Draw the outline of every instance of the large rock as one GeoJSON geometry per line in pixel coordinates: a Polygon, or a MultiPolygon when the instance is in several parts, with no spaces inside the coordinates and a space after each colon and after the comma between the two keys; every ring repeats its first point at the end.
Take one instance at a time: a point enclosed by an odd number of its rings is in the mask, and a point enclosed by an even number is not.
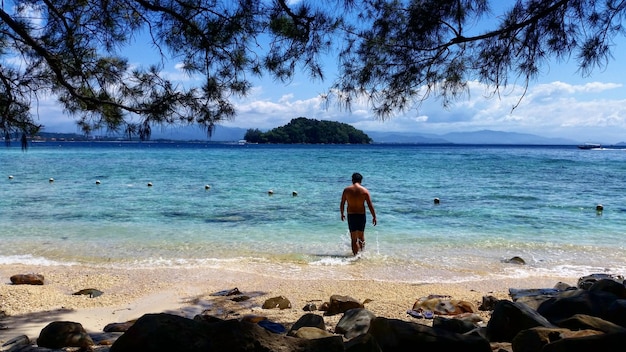
{"type": "Polygon", "coordinates": [[[478,308],[479,310],[484,311],[492,311],[499,300],[497,297],[490,295],[486,296],[482,296],[482,302],[478,308]]]}
{"type": "Polygon", "coordinates": [[[317,328],[322,330],[326,330],[325,322],[322,316],[315,314],[311,313],[307,313],[299,318],[294,324],[291,328],[288,334],[290,334],[295,331],[303,327],[312,327],[317,328]]]}
{"type": "Polygon", "coordinates": [[[614,333],[591,336],[576,338],[567,338],[556,341],[545,346],[540,352],[587,352],[591,351],[606,352],[623,352],[626,347],[626,332],[621,332],[619,333],[614,333]]]}
{"type": "Polygon", "coordinates": [[[125,333],[111,347],[110,352],[169,352],[173,351],[182,352],[199,352],[226,351],[249,352],[275,351],[288,352],[323,351],[334,352],[344,351],[342,336],[336,336],[311,340],[290,337],[269,332],[257,324],[235,320],[229,320],[212,323],[200,322],[174,315],[162,313],[144,315],[125,333]]]}
{"type": "Polygon", "coordinates": [[[345,352],[382,352],[382,350],[372,335],[368,334],[364,334],[356,337],[350,340],[345,343],[345,352]]]}
{"type": "Polygon", "coordinates": [[[36,274],[30,273],[32,274],[17,274],[10,277],[10,281],[15,285],[43,285],[44,283],[44,276],[40,274],[36,274]]]}
{"type": "Polygon", "coordinates": [[[491,352],[491,348],[489,343],[486,339],[476,336],[458,334],[444,330],[437,329],[427,326],[395,319],[390,319],[378,317],[371,321],[370,328],[368,334],[372,335],[380,347],[382,351],[396,352],[429,350],[434,351],[452,351],[475,352],[491,352]]]}
{"type": "Polygon", "coordinates": [[[581,314],[576,314],[571,317],[557,322],[556,323],[559,327],[566,328],[572,330],[579,330],[590,329],[600,331],[606,333],[621,332],[626,331],[626,328],[616,324],[597,317],[581,314]]]}
{"type": "Polygon", "coordinates": [[[612,280],[619,283],[624,284],[624,277],[620,275],[615,275],[603,273],[596,273],[579,278],[577,285],[578,288],[583,289],[589,289],[592,285],[601,280],[612,280]]]}
{"type": "Polygon", "coordinates": [[[335,328],[335,332],[342,335],[348,339],[350,339],[362,334],[365,334],[369,329],[371,320],[377,317],[372,312],[364,308],[357,308],[346,311],[337,324],[335,328]]]}
{"type": "Polygon", "coordinates": [[[619,283],[613,280],[607,279],[603,279],[594,283],[588,290],[591,291],[598,291],[609,292],[615,295],[619,299],[626,299],[626,287],[623,283],[619,283]]]}
{"type": "Polygon", "coordinates": [[[626,328],[626,299],[619,299],[614,302],[609,306],[607,311],[604,317],[605,319],[626,328]]]}
{"type": "Polygon", "coordinates": [[[80,323],[64,321],[57,321],[49,324],[43,328],[37,340],[37,345],[41,347],[56,349],[67,347],[78,347],[87,348],[94,345],[94,342],[84,329],[80,323]]]}
{"type": "Polygon", "coordinates": [[[532,352],[541,351],[543,347],[550,343],[566,338],[576,336],[591,336],[601,334],[601,332],[594,330],[581,330],[576,332],[562,328],[549,328],[538,327],[520,331],[512,341],[512,347],[514,352],[532,352]]]}
{"type": "Polygon", "coordinates": [[[570,317],[576,314],[581,314],[599,317],[607,320],[611,320],[606,318],[612,304],[619,298],[614,293],[603,291],[591,291],[579,289],[574,291],[566,291],[557,296],[546,301],[540,305],[536,311],[552,322],[556,322],[570,317]]]}
{"type": "Polygon", "coordinates": [[[521,331],[535,327],[540,327],[557,328],[545,318],[529,307],[523,304],[506,300],[502,300],[497,303],[488,324],[486,333],[490,342],[511,342],[514,337],[521,331]]]}
{"type": "Polygon", "coordinates": [[[290,333],[290,336],[306,339],[316,339],[330,337],[335,335],[325,330],[314,327],[310,327],[304,326],[290,333]]]}
{"type": "Polygon", "coordinates": [[[452,332],[459,333],[463,334],[473,330],[478,327],[473,321],[469,320],[460,319],[454,318],[446,318],[439,316],[434,317],[432,326],[435,328],[447,330],[452,332]]]}

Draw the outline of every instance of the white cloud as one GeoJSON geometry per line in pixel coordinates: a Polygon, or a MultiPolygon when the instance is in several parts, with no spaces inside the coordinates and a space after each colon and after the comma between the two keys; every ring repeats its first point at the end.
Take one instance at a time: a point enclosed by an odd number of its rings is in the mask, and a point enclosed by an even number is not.
{"type": "Polygon", "coordinates": [[[345,122],[365,131],[399,131],[443,134],[448,132],[487,129],[535,134],[550,137],[559,137],[581,140],[590,139],[617,142],[626,139],[626,98],[606,99],[607,93],[613,93],[619,96],[623,95],[624,85],[616,83],[590,82],[577,85],[556,81],[530,86],[525,94],[522,87],[510,87],[499,95],[490,95],[486,87],[476,82],[470,82],[470,97],[459,101],[448,109],[442,108],[439,101],[433,99],[425,101],[418,110],[411,110],[383,121],[375,117],[361,101],[353,104],[351,112],[343,110],[334,105],[326,107],[317,95],[308,99],[294,99],[292,94],[281,96],[278,100],[250,101],[238,106],[238,117],[230,125],[251,128],[269,129],[283,125],[293,118],[301,116],[345,122]],[[594,133],[588,137],[585,132],[594,133]]]}
{"type": "MultiPolygon", "coordinates": [[[[505,94],[489,97],[483,85],[472,82],[470,98],[459,101],[448,109],[442,108],[439,101],[433,99],[424,102],[418,110],[411,110],[383,121],[376,117],[363,102],[356,102],[348,112],[334,104],[327,105],[321,96],[313,94],[308,98],[296,98],[304,94],[287,93],[274,97],[267,93],[277,90],[267,86],[260,86],[253,88],[249,97],[236,102],[237,115],[233,121],[225,122],[223,126],[269,129],[284,125],[294,118],[302,117],[343,122],[366,131],[397,131],[441,134],[460,131],[472,131],[486,129],[535,134],[547,137],[561,137],[581,141],[598,141],[604,143],[615,143],[626,140],[626,96],[623,84],[599,82],[589,82],[578,85],[556,81],[530,86],[524,97],[520,100],[523,90],[519,87],[512,87],[505,94]]],[[[58,105],[51,97],[39,100],[38,115],[41,123],[47,126],[71,126],[71,132],[76,131],[72,118],[62,114],[58,105]]]]}

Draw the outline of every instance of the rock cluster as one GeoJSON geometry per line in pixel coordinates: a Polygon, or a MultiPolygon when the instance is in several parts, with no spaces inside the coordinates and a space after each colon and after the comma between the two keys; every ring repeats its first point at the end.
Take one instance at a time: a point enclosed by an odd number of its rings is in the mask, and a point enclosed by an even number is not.
{"type": "MultiPolygon", "coordinates": [[[[246,316],[242,318],[225,320],[203,313],[191,319],[164,313],[145,315],[135,321],[119,324],[109,324],[107,335],[90,335],[76,322],[54,322],[43,328],[35,346],[25,337],[18,337],[4,344],[0,351],[45,351],[69,347],[113,352],[140,351],[232,351],[331,352],[335,351],[372,352],[429,350],[434,351],[497,352],[624,351],[626,347],[626,287],[622,277],[598,274],[580,278],[577,287],[559,283],[552,289],[510,289],[511,300],[495,300],[489,296],[484,297],[480,308],[493,308],[489,321],[485,322],[475,314],[477,310],[471,303],[455,300],[448,296],[429,296],[418,299],[410,311],[431,311],[434,315],[431,326],[420,323],[425,320],[409,321],[379,317],[366,308],[367,301],[362,303],[348,296],[334,295],[320,307],[326,315],[343,314],[334,328],[326,326],[322,315],[311,312],[304,313],[289,329],[262,316],[246,316]]],[[[288,299],[280,296],[268,300],[267,309],[286,309],[288,299]]]]}

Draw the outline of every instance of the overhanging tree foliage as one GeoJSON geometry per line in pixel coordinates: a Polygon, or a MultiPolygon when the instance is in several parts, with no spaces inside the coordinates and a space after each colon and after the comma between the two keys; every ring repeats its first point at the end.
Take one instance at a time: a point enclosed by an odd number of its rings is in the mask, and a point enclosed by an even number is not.
{"type": "Polygon", "coordinates": [[[166,124],[200,124],[210,134],[217,123],[235,117],[233,98],[247,95],[251,87],[251,78],[266,74],[285,82],[302,68],[314,79],[324,79],[325,60],[337,53],[338,79],[329,83],[329,98],[349,107],[355,99],[366,99],[377,116],[385,118],[398,111],[412,107],[431,96],[440,97],[446,106],[467,92],[467,81],[476,80],[488,84],[495,94],[512,81],[531,82],[549,60],[576,60],[583,76],[608,63],[615,38],[624,35],[623,24],[626,2],[614,0],[531,0],[502,3],[483,0],[342,0],[303,0],[292,5],[285,0],[54,0],[5,0],[0,11],[0,128],[6,135],[18,132],[32,134],[38,130],[36,108],[38,99],[50,95],[57,96],[65,111],[73,115],[85,134],[97,129],[107,129],[149,138],[152,126],[166,124]],[[188,87],[162,73],[164,59],[177,59],[188,74],[202,77],[202,85],[188,87]],[[147,44],[157,52],[150,67],[132,67],[123,51],[130,46],[147,44]]]}

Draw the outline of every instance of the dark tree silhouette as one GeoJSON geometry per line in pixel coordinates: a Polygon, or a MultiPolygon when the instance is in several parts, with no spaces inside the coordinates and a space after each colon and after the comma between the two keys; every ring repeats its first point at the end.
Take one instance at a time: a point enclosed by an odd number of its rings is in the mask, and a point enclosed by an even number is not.
{"type": "Polygon", "coordinates": [[[491,86],[494,95],[511,82],[521,79],[526,85],[540,73],[540,68],[550,60],[576,60],[581,74],[586,75],[608,63],[615,38],[624,35],[623,24],[626,2],[614,0],[521,0],[502,3],[483,0],[326,0],[303,0],[293,5],[284,0],[116,0],[100,1],[48,0],[15,0],[2,2],[0,10],[0,130],[8,134],[37,132],[41,127],[37,122],[36,104],[43,96],[54,95],[86,134],[97,129],[120,131],[130,124],[137,124],[139,138],[148,139],[153,125],[198,124],[211,134],[215,125],[236,115],[233,98],[244,96],[250,91],[252,78],[267,75],[286,83],[302,69],[313,79],[325,79],[324,62],[335,53],[339,72],[337,81],[329,82],[327,98],[349,108],[354,99],[366,99],[375,113],[383,119],[398,111],[414,107],[431,96],[440,97],[445,106],[466,93],[468,80],[476,80],[491,86]],[[163,62],[171,58],[180,61],[186,73],[202,78],[202,85],[186,87],[162,73],[163,62]],[[131,67],[123,51],[133,45],[150,46],[156,53],[149,67],[131,67]],[[493,3],[505,9],[496,11],[489,7],[493,3]]]}
{"type": "Polygon", "coordinates": [[[320,121],[303,117],[299,117],[291,120],[288,124],[273,129],[264,133],[257,129],[249,129],[243,138],[248,142],[253,143],[301,144],[368,144],[373,141],[368,135],[350,125],[333,121],[320,121]]]}

